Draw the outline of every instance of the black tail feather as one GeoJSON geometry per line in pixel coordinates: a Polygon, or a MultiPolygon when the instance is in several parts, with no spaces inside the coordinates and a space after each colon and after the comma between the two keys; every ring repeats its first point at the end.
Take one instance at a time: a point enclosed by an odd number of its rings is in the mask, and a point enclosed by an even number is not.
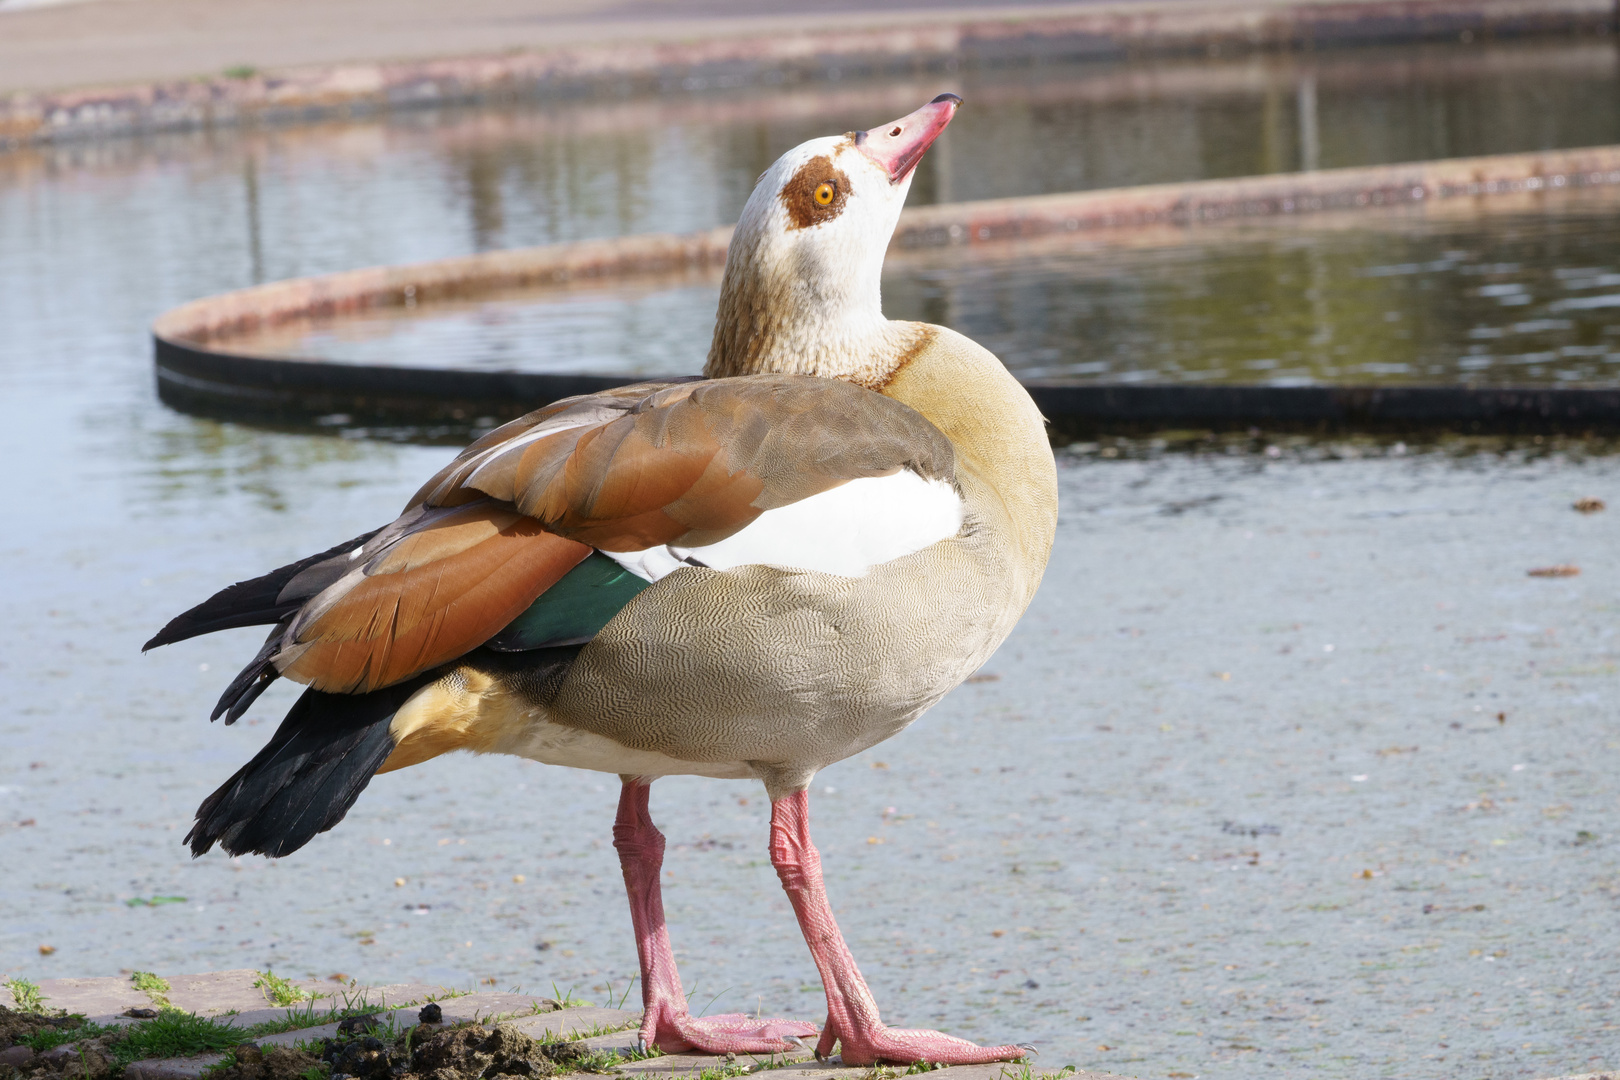
{"type": "Polygon", "coordinates": [[[371,693],[352,695],[305,690],[267,745],[246,765],[203,802],[185,839],[195,857],[206,853],[216,842],[229,854],[257,853],[277,857],[289,854],[340,822],[394,748],[389,722],[411,694],[437,676],[433,672],[371,693]]]}
{"type": "Polygon", "coordinates": [[[282,567],[260,577],[236,583],[173,619],[143,646],[143,651],[221,630],[245,626],[277,623],[298,609],[313,592],[300,589],[301,596],[281,600],[280,595],[288,583],[304,571],[326,560],[349,553],[377,534],[378,529],[314,555],[282,567]]]}
{"type": "Polygon", "coordinates": [[[232,725],[279,675],[270,658],[279,650],[281,637],[288,624],[284,621],[276,624],[257,654],[238,674],[227,687],[216,704],[210,717],[212,722],[224,714],[226,726],[232,725]]]}

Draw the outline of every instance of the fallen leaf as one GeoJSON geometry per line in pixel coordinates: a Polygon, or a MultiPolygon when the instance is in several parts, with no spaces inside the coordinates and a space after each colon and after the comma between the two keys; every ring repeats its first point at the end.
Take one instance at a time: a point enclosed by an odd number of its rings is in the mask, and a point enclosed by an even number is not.
{"type": "Polygon", "coordinates": [[[1573,503],[1573,509],[1584,514],[1588,514],[1602,511],[1607,508],[1603,499],[1588,496],[1580,498],[1573,503]]]}
{"type": "Polygon", "coordinates": [[[1569,564],[1559,564],[1551,566],[1536,568],[1527,571],[1528,576],[1553,578],[1554,577],[1570,577],[1580,575],[1579,567],[1569,564]]]}

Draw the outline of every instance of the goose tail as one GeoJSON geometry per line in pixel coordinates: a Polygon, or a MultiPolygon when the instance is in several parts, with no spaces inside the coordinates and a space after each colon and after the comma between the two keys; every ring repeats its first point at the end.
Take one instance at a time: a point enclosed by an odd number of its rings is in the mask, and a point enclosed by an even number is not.
{"type": "Polygon", "coordinates": [[[200,805],[194,824],[184,841],[196,858],[217,844],[230,855],[253,853],[276,857],[288,855],[340,822],[396,746],[389,726],[395,714],[413,693],[436,676],[427,674],[366,694],[334,694],[307,689],[260,752],[200,805]]]}

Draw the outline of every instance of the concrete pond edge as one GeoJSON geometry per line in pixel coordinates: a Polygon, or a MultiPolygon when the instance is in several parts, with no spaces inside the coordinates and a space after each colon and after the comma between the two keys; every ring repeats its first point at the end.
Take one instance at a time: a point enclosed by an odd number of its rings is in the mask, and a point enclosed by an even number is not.
{"type": "MultiPolygon", "coordinates": [[[[158,394],[167,405],[194,415],[304,429],[359,428],[414,429],[456,438],[469,429],[492,426],[552,401],[637,380],[605,375],[480,371],[331,363],[251,354],[236,342],[245,335],[290,322],[493,296],[514,289],[567,289],[621,282],[645,285],[713,277],[723,265],[732,229],[722,227],[687,235],[650,234],[494,252],[274,282],[192,301],[162,314],[152,325],[158,394]]],[[[1445,160],[934,205],[905,211],[890,248],[891,263],[924,258],[940,247],[960,247],[963,259],[1005,259],[1090,245],[1167,245],[1187,242],[1220,227],[1298,218],[1377,224],[1369,209],[1435,216],[1533,211],[1551,194],[1577,190],[1620,195],[1620,144],[1590,148],[1445,160]]],[[[1031,381],[1027,386],[1060,438],[1170,430],[1503,434],[1609,435],[1620,431],[1620,388],[1073,384],[1031,381]]]]}
{"type": "Polygon", "coordinates": [[[303,122],[454,105],[573,98],[595,94],[665,93],[794,81],[830,81],[877,74],[951,70],[962,63],[983,65],[1298,48],[1313,49],[1395,42],[1482,40],[1540,35],[1608,35],[1617,30],[1617,11],[1611,0],[1407,0],[1284,0],[1263,5],[1237,0],[1106,0],[1101,3],[1034,8],[874,13],[833,23],[809,19],[792,34],[762,20],[733,19],[729,30],[710,26],[707,39],[614,41],[492,55],[305,66],[121,86],[0,95],[0,149],[140,133],[303,122]]]}

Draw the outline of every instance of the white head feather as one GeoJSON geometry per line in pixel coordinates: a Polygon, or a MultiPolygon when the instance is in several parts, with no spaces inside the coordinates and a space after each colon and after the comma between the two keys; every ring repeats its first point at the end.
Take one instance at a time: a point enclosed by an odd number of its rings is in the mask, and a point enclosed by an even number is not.
{"type": "Polygon", "coordinates": [[[714,339],[705,373],[713,377],[771,371],[814,374],[879,384],[919,335],[915,324],[891,323],[881,313],[881,275],[884,256],[907,195],[916,162],[948,122],[960,99],[944,94],[923,109],[874,130],[811,140],[785,153],[761,176],[743,211],[730,245],[714,339]]]}

